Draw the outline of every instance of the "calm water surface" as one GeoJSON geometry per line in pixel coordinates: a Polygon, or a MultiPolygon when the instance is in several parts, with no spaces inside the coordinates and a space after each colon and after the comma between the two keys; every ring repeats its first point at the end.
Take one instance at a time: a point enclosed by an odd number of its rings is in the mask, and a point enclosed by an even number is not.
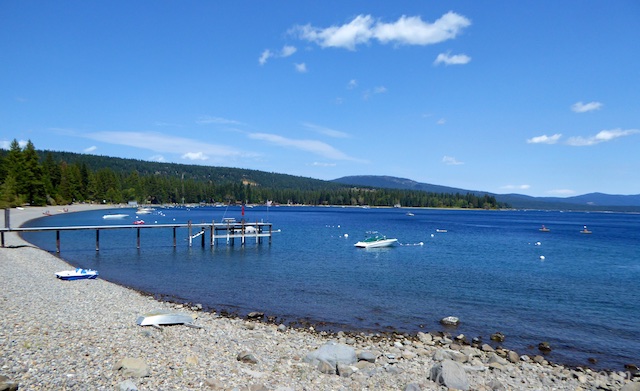
{"type": "MultiPolygon", "coordinates": [[[[199,238],[189,248],[186,229],[178,229],[178,245],[174,249],[171,229],[141,230],[141,249],[136,249],[136,230],[101,230],[99,252],[95,252],[95,231],[61,233],[61,257],[79,267],[98,269],[103,279],[175,300],[202,304],[205,308],[245,315],[253,310],[276,316],[285,323],[305,319],[329,329],[409,332],[443,330],[438,319],[451,315],[461,318],[460,326],[446,331],[471,337],[481,336],[487,343],[491,334],[501,330],[507,337],[502,345],[523,354],[537,355],[537,343],[548,340],[554,349],[547,359],[570,365],[588,365],[588,358],[598,359],[597,368],[622,370],[624,364],[640,362],[640,214],[527,211],[466,211],[414,209],[414,216],[406,216],[407,209],[297,207],[247,208],[245,220],[271,222],[276,230],[271,245],[250,240],[244,245],[227,246],[223,240],[213,248],[201,248],[199,238]],[[358,249],[352,245],[373,230],[398,239],[401,245],[382,249],[358,249]],[[585,224],[593,233],[588,236],[579,232],[585,224]],[[537,230],[543,224],[552,230],[546,234],[537,230]]],[[[140,215],[149,224],[221,221],[223,217],[241,218],[241,208],[159,208],[151,215],[140,215]]],[[[137,219],[135,208],[56,215],[29,222],[29,226],[128,224],[137,219]],[[103,213],[129,213],[124,220],[102,220],[103,213]]],[[[33,233],[24,238],[45,249],[55,252],[55,233],[33,233]]]]}

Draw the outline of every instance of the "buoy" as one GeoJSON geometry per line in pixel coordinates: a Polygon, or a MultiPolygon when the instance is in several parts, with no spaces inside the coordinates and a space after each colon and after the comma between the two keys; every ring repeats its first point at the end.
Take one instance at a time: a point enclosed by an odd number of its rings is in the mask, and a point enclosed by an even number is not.
{"type": "Polygon", "coordinates": [[[536,246],[540,246],[541,245],[541,241],[540,243],[539,241],[535,243],[536,246]]]}
{"type": "Polygon", "coordinates": [[[349,236],[349,235],[345,233],[344,236],[346,238],[350,237],[349,236]]]}
{"type": "Polygon", "coordinates": [[[541,260],[545,260],[545,256],[541,255],[540,258],[541,260]]]}
{"type": "Polygon", "coordinates": [[[436,235],[432,234],[431,233],[431,237],[434,237],[436,235]]]}

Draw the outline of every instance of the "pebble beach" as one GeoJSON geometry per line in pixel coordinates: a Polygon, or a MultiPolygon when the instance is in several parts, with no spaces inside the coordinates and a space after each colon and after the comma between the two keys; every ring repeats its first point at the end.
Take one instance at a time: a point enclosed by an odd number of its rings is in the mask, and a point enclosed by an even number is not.
{"type": "MultiPolygon", "coordinates": [[[[89,280],[63,281],[55,277],[56,272],[73,268],[62,259],[32,246],[13,232],[4,233],[5,246],[0,249],[0,274],[3,284],[0,294],[0,390],[236,390],[240,391],[295,390],[609,390],[640,391],[640,375],[635,368],[618,372],[599,372],[584,368],[569,368],[545,361],[544,354],[527,356],[486,344],[472,344],[464,336],[435,333],[420,333],[416,336],[403,335],[337,334],[318,333],[311,328],[296,329],[263,321],[261,314],[252,314],[251,319],[230,318],[202,311],[197,303],[168,303],[101,279],[89,280]],[[139,326],[135,319],[155,310],[190,315],[195,321],[190,325],[139,326]]],[[[45,213],[71,213],[103,207],[95,205],[71,205],[63,211],[52,208],[10,209],[11,227],[16,227],[45,213]]]]}

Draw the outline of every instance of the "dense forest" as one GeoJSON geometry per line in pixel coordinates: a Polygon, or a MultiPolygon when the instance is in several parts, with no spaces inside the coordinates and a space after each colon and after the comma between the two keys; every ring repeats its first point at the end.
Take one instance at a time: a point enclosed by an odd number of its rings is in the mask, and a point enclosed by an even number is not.
{"type": "Polygon", "coordinates": [[[358,187],[314,179],[254,170],[154,162],[64,152],[38,151],[30,140],[23,148],[17,141],[13,140],[8,150],[0,149],[0,207],[4,208],[24,205],[62,205],[80,202],[113,203],[124,203],[135,201],[141,204],[179,204],[188,203],[261,204],[269,200],[277,204],[330,205],[353,205],[456,208],[475,208],[492,209],[509,207],[497,202],[493,195],[435,193],[426,191],[358,187]]]}

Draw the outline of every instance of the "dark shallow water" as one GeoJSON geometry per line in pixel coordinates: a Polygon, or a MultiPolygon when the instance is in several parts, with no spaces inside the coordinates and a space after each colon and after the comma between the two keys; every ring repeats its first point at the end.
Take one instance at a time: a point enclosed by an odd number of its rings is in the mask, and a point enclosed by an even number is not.
{"type": "MultiPolygon", "coordinates": [[[[199,239],[189,248],[186,229],[178,229],[178,244],[174,249],[171,229],[141,230],[141,249],[136,249],[136,230],[101,230],[99,252],[95,252],[95,231],[61,232],[61,257],[74,265],[99,270],[101,278],[173,300],[202,304],[206,308],[242,315],[258,310],[288,323],[304,319],[329,329],[409,332],[443,330],[438,321],[449,314],[461,318],[461,325],[448,331],[455,335],[480,336],[488,343],[490,334],[501,330],[507,337],[502,345],[523,354],[538,355],[537,344],[547,340],[554,349],[546,358],[569,365],[587,365],[601,369],[623,369],[623,365],[640,361],[640,214],[527,211],[466,211],[415,209],[410,217],[405,209],[298,207],[247,208],[246,220],[272,222],[276,231],[271,245],[249,240],[245,246],[220,244],[213,248],[201,248],[199,239]],[[372,229],[399,239],[400,247],[366,250],[352,246],[372,229]],[[593,233],[588,235],[578,233],[586,224],[593,233]],[[537,231],[542,224],[552,229],[547,234],[537,231]],[[588,358],[599,360],[590,365],[588,358]]],[[[135,208],[56,215],[29,222],[29,226],[64,226],[132,223],[136,219],[135,208]],[[111,212],[131,215],[122,221],[102,220],[102,215],[111,212]]],[[[223,216],[240,219],[240,208],[159,208],[151,215],[138,216],[150,224],[222,221],[223,216]]],[[[24,237],[44,249],[55,252],[55,233],[32,233],[24,237]]]]}

